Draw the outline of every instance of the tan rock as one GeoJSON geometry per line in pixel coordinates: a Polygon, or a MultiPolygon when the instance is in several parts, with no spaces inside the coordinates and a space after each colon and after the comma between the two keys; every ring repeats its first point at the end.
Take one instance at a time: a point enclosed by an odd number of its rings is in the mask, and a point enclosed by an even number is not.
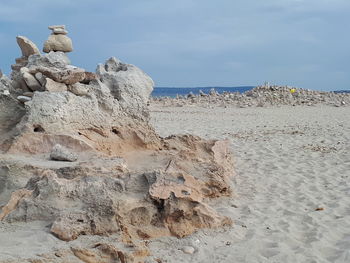
{"type": "Polygon", "coordinates": [[[73,47],[71,39],[65,35],[61,34],[57,35],[50,35],[48,39],[44,44],[43,52],[48,53],[51,51],[56,51],[69,52],[73,51],[73,47]]]}
{"type": "Polygon", "coordinates": [[[72,84],[74,85],[69,85],[68,88],[69,91],[78,96],[84,96],[88,94],[88,85],[83,84],[78,82],[79,83],[72,84]]]}
{"type": "Polygon", "coordinates": [[[68,31],[65,30],[60,28],[56,28],[54,29],[53,30],[53,34],[58,35],[64,35],[68,34],[68,31]]]}
{"type": "Polygon", "coordinates": [[[2,221],[9,213],[17,208],[19,202],[24,198],[30,196],[32,192],[31,190],[24,189],[20,189],[14,192],[13,192],[9,201],[2,209],[0,215],[0,221],[2,221]]]}
{"type": "Polygon", "coordinates": [[[42,86],[41,85],[36,79],[34,76],[27,72],[24,72],[22,75],[23,78],[29,88],[33,91],[38,91],[42,90],[42,86]]]}
{"type": "Polygon", "coordinates": [[[85,72],[85,78],[80,82],[84,84],[89,84],[92,80],[96,80],[97,79],[97,75],[95,73],[91,72],[85,72]]]}
{"type": "Polygon", "coordinates": [[[61,29],[65,30],[65,25],[51,25],[53,26],[48,26],[48,29],[52,30],[57,29],[61,29]]]}
{"type": "Polygon", "coordinates": [[[46,78],[46,82],[45,87],[46,90],[52,92],[60,92],[67,91],[67,87],[64,83],[60,83],[53,80],[49,78],[46,78]]]}
{"type": "Polygon", "coordinates": [[[19,46],[22,52],[22,56],[24,57],[28,57],[31,55],[36,54],[40,54],[40,52],[36,45],[30,40],[27,38],[23,36],[17,36],[16,39],[19,46]]]}

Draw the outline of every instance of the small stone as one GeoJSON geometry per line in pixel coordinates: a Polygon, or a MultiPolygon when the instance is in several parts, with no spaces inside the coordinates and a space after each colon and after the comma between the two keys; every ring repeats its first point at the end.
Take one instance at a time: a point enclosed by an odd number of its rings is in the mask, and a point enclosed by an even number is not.
{"type": "Polygon", "coordinates": [[[77,155],[72,152],[66,148],[59,144],[56,144],[53,148],[51,152],[50,157],[51,160],[60,161],[67,161],[72,162],[77,161],[78,158],[77,155]]]}
{"type": "Polygon", "coordinates": [[[230,246],[231,244],[230,240],[229,242],[228,240],[225,244],[227,245],[225,246],[230,246]]]}
{"type": "Polygon", "coordinates": [[[51,30],[57,29],[61,29],[65,30],[65,25],[51,25],[53,26],[48,26],[48,29],[51,30]]]}
{"type": "Polygon", "coordinates": [[[190,92],[187,96],[187,98],[195,98],[195,94],[194,96],[193,92],[190,92]]]}
{"type": "Polygon", "coordinates": [[[10,94],[9,90],[4,90],[3,93],[5,95],[10,95],[10,94]]]}
{"type": "Polygon", "coordinates": [[[61,28],[54,28],[53,30],[53,34],[57,35],[61,34],[64,35],[68,34],[68,31],[65,30],[61,28]]]}
{"type": "Polygon", "coordinates": [[[46,79],[44,75],[40,72],[36,72],[38,73],[35,73],[35,77],[37,80],[41,85],[42,86],[44,87],[46,84],[46,79]]]}
{"type": "Polygon", "coordinates": [[[67,87],[64,83],[60,83],[53,80],[49,78],[46,78],[46,82],[45,87],[46,90],[52,92],[62,92],[67,91],[67,87]]]}
{"type": "Polygon", "coordinates": [[[182,249],[182,251],[186,254],[193,254],[195,252],[195,248],[190,246],[184,246],[182,249]]]}
{"type": "Polygon", "coordinates": [[[32,98],[25,96],[18,96],[17,98],[20,102],[24,103],[32,100],[30,99],[32,98]]]}
{"type": "Polygon", "coordinates": [[[42,90],[41,84],[40,84],[34,76],[27,72],[24,72],[22,75],[23,78],[28,87],[33,91],[38,91],[42,90]]]}
{"type": "Polygon", "coordinates": [[[92,81],[97,79],[97,77],[95,73],[91,72],[85,72],[85,78],[81,81],[80,82],[84,84],[88,84],[92,81]]]}
{"type": "Polygon", "coordinates": [[[74,85],[69,85],[68,88],[69,91],[78,96],[83,96],[88,94],[88,86],[84,84],[77,82],[79,83],[72,84],[74,85]]]}
{"type": "Polygon", "coordinates": [[[32,92],[25,92],[24,91],[23,96],[30,97],[30,98],[33,97],[34,93],[32,92]]]}

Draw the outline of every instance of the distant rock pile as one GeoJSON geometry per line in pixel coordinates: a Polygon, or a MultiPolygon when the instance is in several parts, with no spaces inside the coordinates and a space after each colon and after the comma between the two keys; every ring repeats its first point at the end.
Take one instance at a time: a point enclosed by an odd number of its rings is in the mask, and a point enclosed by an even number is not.
{"type": "Polygon", "coordinates": [[[192,104],[207,107],[213,106],[232,107],[239,107],[243,108],[248,107],[263,107],[289,105],[294,106],[298,105],[313,106],[319,104],[339,107],[342,106],[350,106],[350,94],[346,93],[339,93],[315,91],[285,86],[273,86],[266,84],[266,85],[255,87],[255,88],[244,93],[235,92],[233,93],[226,92],[222,94],[217,93],[214,89],[209,92],[209,95],[202,92],[198,95],[191,93],[186,96],[178,96],[175,98],[162,97],[152,98],[152,102],[156,103],[160,103],[165,106],[183,106],[192,104]]]}
{"type": "Polygon", "coordinates": [[[48,54],[40,54],[34,43],[24,37],[16,38],[22,51],[22,57],[16,60],[10,79],[1,74],[0,86],[0,220],[5,224],[25,221],[29,229],[32,221],[44,221],[48,232],[69,244],[69,248],[38,255],[34,258],[20,259],[6,262],[143,262],[143,258],[148,255],[147,240],[162,236],[184,237],[201,228],[221,227],[232,223],[230,219],[217,213],[211,205],[213,198],[231,195],[230,178],[233,174],[232,164],[227,141],[205,140],[191,135],[160,138],[150,125],[147,104],[154,85],[152,79],[137,67],[112,58],[97,67],[96,74],[71,65],[65,52],[72,51],[63,26],[51,26],[53,32],[43,50],[48,54]],[[101,242],[91,244],[89,236],[101,235],[101,242]],[[79,243],[71,242],[79,237],[79,243]]]}

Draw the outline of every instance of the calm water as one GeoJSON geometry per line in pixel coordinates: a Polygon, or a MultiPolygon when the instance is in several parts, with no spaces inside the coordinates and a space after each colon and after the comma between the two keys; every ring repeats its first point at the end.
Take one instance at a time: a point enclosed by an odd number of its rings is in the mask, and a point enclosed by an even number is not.
{"type": "Polygon", "coordinates": [[[171,97],[176,97],[176,95],[186,95],[190,93],[191,92],[194,94],[199,94],[200,89],[201,90],[207,94],[213,88],[219,93],[228,92],[238,92],[242,93],[252,89],[255,87],[253,86],[242,86],[238,87],[195,87],[190,88],[184,87],[179,88],[171,87],[155,87],[152,93],[152,96],[157,97],[162,97],[166,96],[171,97]]]}

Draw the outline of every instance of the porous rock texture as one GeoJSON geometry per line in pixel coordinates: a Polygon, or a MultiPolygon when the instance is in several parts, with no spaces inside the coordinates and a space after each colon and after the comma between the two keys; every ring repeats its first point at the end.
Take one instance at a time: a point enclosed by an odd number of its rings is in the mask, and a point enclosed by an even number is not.
{"type": "Polygon", "coordinates": [[[33,90],[32,100],[22,103],[16,97],[26,91],[13,85],[19,81],[1,77],[0,96],[0,217],[4,224],[39,221],[47,222],[47,230],[59,239],[67,242],[69,249],[52,251],[29,258],[23,258],[7,262],[140,262],[152,252],[147,249],[147,240],[163,236],[184,237],[199,229],[221,227],[232,223],[230,219],[217,213],[211,205],[211,200],[231,194],[230,178],[233,174],[231,155],[228,151],[228,141],[204,140],[192,135],[176,135],[165,138],[158,136],[150,125],[147,104],[153,85],[153,80],[137,67],[124,63],[112,57],[104,64],[98,65],[96,75],[71,66],[63,53],[51,52],[45,55],[34,55],[29,57],[25,72],[35,77],[40,73],[50,80],[67,85],[68,89],[53,92],[49,90],[33,90]],[[49,159],[50,151],[58,144],[77,155],[77,162],[58,162],[49,159]],[[101,242],[91,243],[89,237],[99,235],[101,242]],[[83,94],[76,94],[78,87],[84,90],[83,94]],[[79,247],[74,241],[79,238],[79,247]]]}

